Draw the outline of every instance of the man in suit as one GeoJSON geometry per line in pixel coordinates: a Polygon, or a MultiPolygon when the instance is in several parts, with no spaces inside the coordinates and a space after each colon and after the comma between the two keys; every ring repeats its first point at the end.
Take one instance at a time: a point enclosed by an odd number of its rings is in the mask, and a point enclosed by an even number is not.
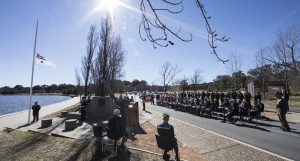
{"type": "Polygon", "coordinates": [[[33,119],[32,123],[37,122],[39,118],[39,111],[41,108],[39,104],[37,103],[39,102],[34,102],[36,103],[32,106],[33,114],[33,119]]]}
{"type": "Polygon", "coordinates": [[[279,119],[282,125],[282,128],[280,128],[284,131],[290,131],[290,128],[286,119],[286,114],[288,110],[288,104],[285,98],[284,98],[282,93],[280,92],[276,92],[276,96],[277,100],[276,108],[279,119]]]}
{"type": "MultiPolygon", "coordinates": [[[[175,151],[176,157],[176,161],[179,161],[179,152],[178,148],[177,139],[176,139],[174,134],[174,130],[173,126],[168,123],[170,115],[168,113],[164,113],[163,116],[163,123],[157,125],[157,130],[159,135],[168,137],[169,138],[172,140],[173,147],[175,151]]],[[[163,159],[167,160],[171,157],[166,153],[169,151],[164,151],[163,158],[163,159]]]]}

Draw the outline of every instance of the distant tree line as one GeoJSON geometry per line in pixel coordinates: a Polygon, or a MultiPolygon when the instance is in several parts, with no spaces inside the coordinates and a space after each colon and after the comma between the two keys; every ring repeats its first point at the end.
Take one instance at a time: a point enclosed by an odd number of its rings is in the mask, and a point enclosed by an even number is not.
{"type": "MultiPolygon", "coordinates": [[[[78,93],[78,92],[74,85],[70,84],[63,84],[55,85],[57,84],[53,84],[51,85],[37,85],[33,86],[33,93],[37,93],[41,94],[48,93],[62,94],[67,95],[77,95],[78,93]]],[[[5,86],[0,88],[0,94],[29,94],[30,88],[31,87],[24,87],[21,85],[16,85],[13,87],[5,86]]]]}

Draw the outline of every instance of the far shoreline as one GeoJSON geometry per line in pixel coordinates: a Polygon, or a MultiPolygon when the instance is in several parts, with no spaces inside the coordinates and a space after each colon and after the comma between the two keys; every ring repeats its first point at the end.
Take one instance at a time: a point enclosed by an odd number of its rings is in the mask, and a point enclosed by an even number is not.
{"type": "MultiPolygon", "coordinates": [[[[76,96],[77,95],[72,95],[60,93],[33,93],[32,96],[67,96],[72,97],[72,98],[76,96]]],[[[12,94],[0,94],[0,96],[20,96],[18,95],[23,96],[31,96],[27,93],[16,93],[12,94]]]]}

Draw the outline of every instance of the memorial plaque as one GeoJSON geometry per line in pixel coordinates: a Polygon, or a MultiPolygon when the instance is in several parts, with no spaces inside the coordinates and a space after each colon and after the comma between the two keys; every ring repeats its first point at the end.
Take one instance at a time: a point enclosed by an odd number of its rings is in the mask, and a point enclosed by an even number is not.
{"type": "Polygon", "coordinates": [[[105,99],[102,99],[102,98],[98,100],[98,105],[101,106],[105,106],[105,99]]]}

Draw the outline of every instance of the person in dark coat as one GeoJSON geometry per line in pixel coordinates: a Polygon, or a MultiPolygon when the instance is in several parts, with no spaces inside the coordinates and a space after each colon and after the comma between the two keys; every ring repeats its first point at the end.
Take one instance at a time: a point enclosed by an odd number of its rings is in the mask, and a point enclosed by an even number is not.
{"type": "Polygon", "coordinates": [[[207,91],[206,94],[206,98],[209,99],[210,99],[211,94],[207,91]]]}
{"type": "MultiPolygon", "coordinates": [[[[108,136],[109,138],[115,140],[114,145],[115,148],[117,146],[117,142],[120,138],[124,137],[124,127],[125,129],[123,122],[122,116],[120,115],[120,111],[119,109],[115,109],[113,113],[113,117],[109,120],[108,125],[108,130],[107,128],[108,136]]],[[[123,145],[123,140],[122,143],[123,145]]]]}
{"type": "MultiPolygon", "coordinates": [[[[289,94],[286,90],[282,90],[282,95],[284,96],[282,96],[287,102],[288,105],[289,98],[289,94]]],[[[288,110],[289,110],[289,109],[288,108],[288,110]]]]}
{"type": "Polygon", "coordinates": [[[146,98],[145,94],[142,98],[143,110],[144,111],[146,111],[145,102],[146,102],[146,98]]]}
{"type": "MultiPolygon", "coordinates": [[[[176,161],[180,161],[179,156],[179,151],[178,147],[177,140],[175,137],[174,133],[174,129],[173,126],[168,123],[170,115],[168,113],[164,113],[163,116],[163,123],[162,123],[158,125],[157,126],[157,131],[159,135],[168,137],[173,140],[174,141],[172,141],[176,156],[176,161]]],[[[167,160],[171,157],[166,153],[169,151],[164,151],[163,157],[166,161],[167,160]]]]}
{"type": "Polygon", "coordinates": [[[262,98],[262,97],[260,93],[261,92],[257,92],[255,96],[254,97],[254,101],[255,103],[258,102],[258,99],[260,103],[262,98]]]}
{"type": "Polygon", "coordinates": [[[220,95],[218,92],[216,92],[215,97],[216,100],[219,101],[220,95]]]}
{"type": "Polygon", "coordinates": [[[276,92],[275,97],[276,95],[277,101],[276,108],[279,119],[282,125],[282,128],[280,128],[284,131],[290,131],[290,128],[286,119],[286,114],[288,110],[288,104],[285,98],[283,98],[283,94],[279,92],[276,92]]]}
{"type": "Polygon", "coordinates": [[[203,90],[201,93],[201,102],[203,105],[204,102],[204,98],[205,100],[206,95],[203,90]]]}
{"type": "Polygon", "coordinates": [[[213,91],[211,94],[211,98],[210,96],[211,100],[213,100],[215,99],[215,93],[213,91]]]}
{"type": "Polygon", "coordinates": [[[33,115],[33,119],[32,123],[37,122],[39,118],[39,111],[41,108],[39,104],[37,103],[39,102],[35,102],[35,103],[32,107],[33,115]]]}
{"type": "Polygon", "coordinates": [[[251,97],[252,97],[250,92],[246,92],[245,95],[245,99],[251,106],[251,97]]]}
{"type": "Polygon", "coordinates": [[[237,95],[236,91],[232,91],[231,94],[231,99],[235,99],[234,100],[236,103],[237,95]]]}
{"type": "Polygon", "coordinates": [[[223,106],[224,102],[225,94],[223,92],[222,90],[220,94],[221,106],[223,106]]]}

